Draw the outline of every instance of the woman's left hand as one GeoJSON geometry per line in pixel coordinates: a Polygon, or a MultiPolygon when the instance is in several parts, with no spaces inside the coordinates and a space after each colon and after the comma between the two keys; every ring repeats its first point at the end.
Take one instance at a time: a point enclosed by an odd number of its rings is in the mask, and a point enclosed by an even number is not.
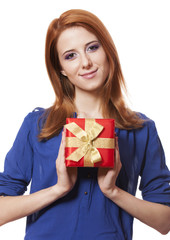
{"type": "Polygon", "coordinates": [[[121,189],[116,186],[116,180],[121,168],[121,165],[119,152],[118,143],[117,139],[116,138],[115,157],[115,163],[114,168],[104,169],[106,168],[99,168],[98,171],[98,183],[101,190],[106,197],[107,197],[121,208],[132,216],[163,234],[167,234],[170,230],[170,209],[169,207],[164,205],[164,204],[155,203],[139,199],[127,192],[121,189]]]}
{"type": "Polygon", "coordinates": [[[99,168],[98,171],[98,183],[100,188],[104,195],[108,197],[109,199],[114,193],[115,188],[116,190],[116,180],[122,166],[121,164],[119,150],[118,143],[118,139],[116,136],[115,153],[115,157],[114,168],[99,168]]]}

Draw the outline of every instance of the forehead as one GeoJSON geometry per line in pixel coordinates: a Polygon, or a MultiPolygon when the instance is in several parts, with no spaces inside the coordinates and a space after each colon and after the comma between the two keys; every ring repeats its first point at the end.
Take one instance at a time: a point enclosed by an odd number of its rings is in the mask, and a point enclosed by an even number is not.
{"type": "Polygon", "coordinates": [[[64,47],[70,48],[74,48],[79,45],[83,45],[89,43],[87,42],[98,40],[96,36],[91,32],[87,30],[83,27],[79,26],[75,26],[66,29],[61,33],[58,39],[57,45],[57,49],[60,50],[62,48],[66,48],[64,47]]]}

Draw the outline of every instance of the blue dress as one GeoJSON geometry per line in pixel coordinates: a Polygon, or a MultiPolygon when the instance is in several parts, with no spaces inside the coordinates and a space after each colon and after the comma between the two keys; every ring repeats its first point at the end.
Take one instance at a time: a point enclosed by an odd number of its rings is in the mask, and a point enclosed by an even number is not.
{"type": "MultiPolygon", "coordinates": [[[[133,217],[120,208],[109,199],[102,194],[97,182],[97,168],[78,168],[78,178],[75,186],[72,191],[65,196],[43,209],[27,217],[26,233],[25,240],[94,240],[131,240],[133,231],[133,217]]],[[[119,145],[122,168],[117,180],[117,186],[135,196],[138,181],[140,176],[140,183],[139,187],[142,192],[143,199],[148,201],[170,205],[170,173],[166,165],[164,153],[154,122],[142,114],[141,117],[148,120],[144,124],[143,128],[132,130],[126,130],[116,129],[119,145]]],[[[25,119],[18,133],[15,141],[5,160],[4,172],[0,174],[0,195],[7,195],[11,196],[22,195],[26,190],[29,183],[31,182],[31,186],[30,193],[33,193],[56,184],[57,180],[56,167],[55,161],[57,157],[61,139],[61,133],[47,141],[39,142],[37,138],[39,131],[38,124],[38,120],[45,110],[39,109],[28,114],[25,119]]]]}

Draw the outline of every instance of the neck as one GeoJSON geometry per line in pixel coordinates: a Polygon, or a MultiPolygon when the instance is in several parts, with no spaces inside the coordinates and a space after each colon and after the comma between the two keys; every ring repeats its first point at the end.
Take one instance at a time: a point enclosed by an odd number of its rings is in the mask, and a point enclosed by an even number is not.
{"type": "Polygon", "coordinates": [[[99,95],[93,93],[76,91],[75,98],[75,104],[77,111],[78,117],[83,118],[103,118],[102,113],[101,104],[102,102],[100,96],[97,96],[99,95]]]}

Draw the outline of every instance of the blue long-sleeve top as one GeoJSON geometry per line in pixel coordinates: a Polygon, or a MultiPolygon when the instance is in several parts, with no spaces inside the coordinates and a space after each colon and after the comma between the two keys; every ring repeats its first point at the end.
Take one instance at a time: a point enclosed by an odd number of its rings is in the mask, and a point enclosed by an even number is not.
{"type": "MultiPolygon", "coordinates": [[[[96,240],[132,240],[132,235],[133,217],[119,207],[109,199],[103,195],[98,185],[97,178],[97,168],[78,168],[78,179],[72,191],[47,207],[27,217],[26,233],[25,240],[96,240]]],[[[170,205],[170,173],[166,165],[164,153],[154,122],[143,115],[140,116],[146,120],[143,128],[131,130],[123,130],[116,128],[116,132],[118,139],[122,168],[117,180],[117,186],[133,195],[135,195],[139,177],[141,175],[139,188],[142,192],[143,199],[148,201],[170,205]]],[[[5,160],[4,172],[0,174],[0,195],[7,195],[11,196],[22,195],[26,190],[29,183],[31,182],[30,194],[36,192],[42,189],[47,188],[57,183],[56,161],[61,140],[61,133],[47,141],[38,141],[37,136],[39,132],[38,121],[44,110],[39,108],[38,111],[34,111],[28,114],[24,120],[11,149],[8,153],[5,160]]]]}

